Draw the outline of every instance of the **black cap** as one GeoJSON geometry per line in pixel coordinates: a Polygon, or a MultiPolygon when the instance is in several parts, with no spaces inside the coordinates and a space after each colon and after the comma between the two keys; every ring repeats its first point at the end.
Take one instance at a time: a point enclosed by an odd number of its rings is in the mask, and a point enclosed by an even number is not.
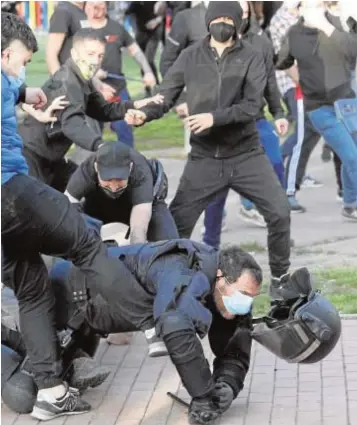
{"type": "Polygon", "coordinates": [[[232,19],[234,23],[235,27],[237,31],[240,29],[243,15],[243,11],[238,1],[210,1],[206,12],[205,19],[206,25],[208,29],[210,24],[214,20],[221,17],[228,17],[232,19]]]}
{"type": "Polygon", "coordinates": [[[130,148],[126,145],[122,143],[113,143],[107,142],[102,145],[96,152],[96,160],[98,172],[101,180],[107,181],[115,179],[123,180],[127,180],[129,176],[130,172],[131,159],[130,152],[130,148]]]}

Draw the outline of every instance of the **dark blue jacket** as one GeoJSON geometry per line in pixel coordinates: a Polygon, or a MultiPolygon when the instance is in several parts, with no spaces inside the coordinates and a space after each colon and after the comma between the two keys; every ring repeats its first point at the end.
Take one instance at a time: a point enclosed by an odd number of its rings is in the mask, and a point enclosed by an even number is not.
{"type": "Polygon", "coordinates": [[[1,71],[1,184],[5,183],[15,175],[28,174],[28,167],[25,159],[22,153],[23,144],[22,140],[17,131],[17,123],[15,107],[19,99],[19,87],[13,79],[1,71]]]}

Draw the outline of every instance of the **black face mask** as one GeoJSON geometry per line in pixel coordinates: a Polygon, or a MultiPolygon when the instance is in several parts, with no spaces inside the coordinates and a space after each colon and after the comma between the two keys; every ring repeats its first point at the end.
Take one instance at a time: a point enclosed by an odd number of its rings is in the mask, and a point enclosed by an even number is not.
{"type": "Polygon", "coordinates": [[[103,191],[105,194],[107,196],[114,200],[120,198],[127,188],[127,186],[126,186],[115,191],[113,191],[106,187],[100,186],[103,191]]]}
{"type": "Polygon", "coordinates": [[[209,30],[210,33],[213,38],[218,42],[227,42],[234,35],[236,31],[235,27],[231,25],[224,22],[220,22],[218,23],[214,23],[210,25],[209,30]]]}
{"type": "Polygon", "coordinates": [[[249,25],[249,18],[244,18],[243,20],[242,18],[242,23],[240,29],[240,33],[243,34],[245,32],[249,25]]]}

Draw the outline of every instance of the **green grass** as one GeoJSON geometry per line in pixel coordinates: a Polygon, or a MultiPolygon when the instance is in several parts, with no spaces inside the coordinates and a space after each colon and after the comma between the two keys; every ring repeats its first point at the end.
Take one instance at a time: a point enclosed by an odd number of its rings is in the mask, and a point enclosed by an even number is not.
{"type": "MultiPolygon", "coordinates": [[[[345,267],[343,268],[327,268],[323,270],[317,270],[313,272],[315,280],[314,287],[321,290],[321,293],[332,302],[340,313],[349,314],[357,314],[357,267],[345,267]]],[[[254,315],[258,316],[264,314],[269,310],[270,300],[267,294],[268,286],[267,282],[264,282],[262,287],[261,294],[254,300],[254,315]]]]}
{"type": "MultiPolygon", "coordinates": [[[[184,134],[182,122],[173,111],[161,119],[150,123],[140,128],[134,128],[136,149],[141,150],[163,149],[173,147],[184,147],[184,134]]],[[[39,50],[33,57],[32,62],[27,66],[26,83],[30,86],[40,86],[47,80],[48,76],[47,66],[45,60],[45,43],[46,41],[44,37],[38,37],[39,46],[39,50]]],[[[126,76],[140,80],[141,77],[139,68],[134,59],[123,53],[123,70],[126,76]]],[[[128,81],[128,87],[130,95],[134,99],[139,99],[145,97],[143,84],[139,82],[128,81]]],[[[104,134],[104,140],[116,140],[116,134],[107,129],[104,134]]]]}

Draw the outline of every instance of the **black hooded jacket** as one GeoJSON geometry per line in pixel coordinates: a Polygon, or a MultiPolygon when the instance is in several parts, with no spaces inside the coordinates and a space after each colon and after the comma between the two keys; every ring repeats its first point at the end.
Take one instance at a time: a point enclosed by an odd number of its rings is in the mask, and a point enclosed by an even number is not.
{"type": "Polygon", "coordinates": [[[39,156],[53,162],[62,160],[73,143],[89,151],[96,151],[98,147],[103,141],[101,135],[94,130],[87,119],[87,115],[99,121],[114,121],[123,119],[127,110],[133,107],[133,101],[115,103],[107,102],[100,93],[96,91],[91,82],[83,79],[75,62],[70,58],[42,87],[47,97],[47,102],[49,106],[56,97],[64,95],[69,104],[65,109],[54,113],[59,121],[49,124],[41,123],[29,115],[19,127],[19,132],[23,140],[25,147],[39,156]]]}
{"type": "MultiPolygon", "coordinates": [[[[249,42],[251,46],[263,55],[265,64],[267,79],[267,83],[264,92],[264,97],[268,105],[271,114],[275,120],[286,116],[282,107],[281,98],[277,83],[274,62],[274,49],[272,44],[268,37],[260,27],[258,23],[251,3],[249,3],[250,12],[249,15],[249,22],[242,35],[244,41],[249,42]]],[[[257,118],[258,119],[265,118],[264,109],[264,105],[257,118]]]]}
{"type": "Polygon", "coordinates": [[[205,22],[206,7],[203,2],[192,8],[181,11],[175,16],[169,35],[167,36],[165,45],[160,60],[160,71],[163,77],[165,76],[183,50],[195,43],[205,38],[208,34],[207,28],[205,22]]]}

